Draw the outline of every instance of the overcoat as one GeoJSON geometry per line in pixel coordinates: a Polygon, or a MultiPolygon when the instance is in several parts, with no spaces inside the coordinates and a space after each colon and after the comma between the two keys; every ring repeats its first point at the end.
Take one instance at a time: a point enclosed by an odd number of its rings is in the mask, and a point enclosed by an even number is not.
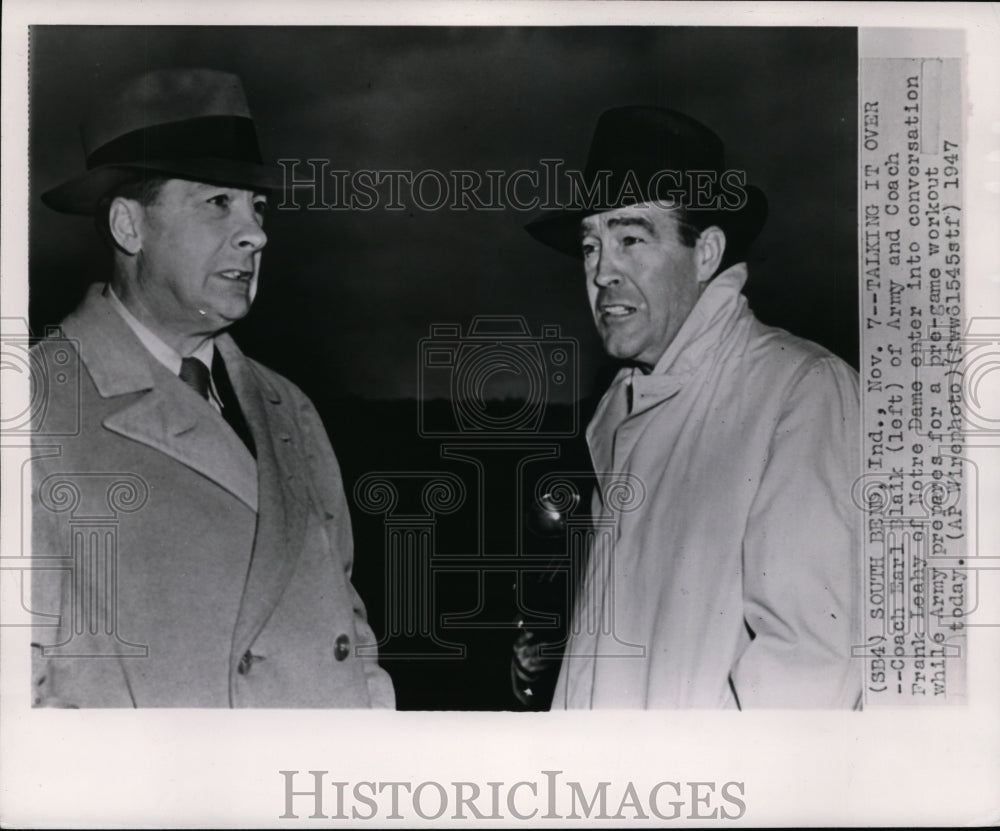
{"type": "Polygon", "coordinates": [[[226,333],[215,340],[255,443],[256,459],[214,408],[151,356],[110,303],[104,286],[96,285],[61,326],[63,337],[48,338],[35,347],[37,408],[33,452],[33,609],[38,620],[32,649],[35,705],[98,707],[389,707],[395,703],[391,681],[377,663],[375,641],[362,601],[350,581],[353,555],[351,524],[338,464],[316,411],[302,392],[286,379],[244,356],[226,333]]]}
{"type": "Polygon", "coordinates": [[[858,638],[857,611],[861,590],[857,533],[859,513],[851,498],[860,465],[858,388],[856,372],[824,348],[758,322],[741,293],[747,266],[738,263],[712,280],[654,370],[647,376],[627,368],[620,371],[599,405],[586,435],[600,486],[594,497],[595,539],[555,692],[553,707],[698,708],[803,707],[851,708],[859,703],[861,663],[850,656],[858,638]]]}

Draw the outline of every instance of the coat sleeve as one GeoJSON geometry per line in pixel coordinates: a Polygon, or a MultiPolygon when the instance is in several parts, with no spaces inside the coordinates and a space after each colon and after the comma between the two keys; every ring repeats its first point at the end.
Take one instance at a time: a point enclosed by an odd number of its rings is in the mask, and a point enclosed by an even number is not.
{"type": "Polygon", "coordinates": [[[859,708],[861,698],[861,665],[851,657],[852,646],[857,642],[860,589],[859,514],[852,504],[851,492],[860,467],[858,377],[846,364],[830,356],[807,363],[792,384],[778,418],[761,479],[749,515],[743,545],[743,584],[744,618],[752,639],[732,669],[731,680],[740,707],[831,708],[859,708]]]}
{"type": "Polygon", "coordinates": [[[395,696],[392,682],[388,674],[379,665],[377,657],[377,639],[368,621],[364,603],[351,581],[354,552],[352,525],[339,465],[321,420],[313,405],[303,394],[298,393],[300,422],[309,452],[312,478],[322,496],[324,504],[328,506],[327,532],[336,566],[343,569],[345,586],[352,605],[357,647],[365,647],[360,653],[372,707],[395,708],[395,696]]]}

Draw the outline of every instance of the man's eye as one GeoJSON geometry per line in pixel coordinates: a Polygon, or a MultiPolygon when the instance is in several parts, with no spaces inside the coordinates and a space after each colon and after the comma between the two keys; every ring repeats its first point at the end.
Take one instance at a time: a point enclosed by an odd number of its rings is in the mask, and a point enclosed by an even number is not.
{"type": "Polygon", "coordinates": [[[207,199],[208,202],[219,207],[228,207],[231,200],[228,194],[219,194],[207,199]]]}
{"type": "Polygon", "coordinates": [[[266,214],[268,210],[268,202],[261,200],[254,202],[254,208],[257,213],[262,216],[266,214]]]}
{"type": "Polygon", "coordinates": [[[582,252],[584,257],[590,256],[592,254],[596,251],[596,246],[591,243],[582,243],[582,252]]]}
{"type": "Polygon", "coordinates": [[[622,245],[627,247],[643,241],[641,238],[634,236],[624,236],[621,240],[622,245]]]}

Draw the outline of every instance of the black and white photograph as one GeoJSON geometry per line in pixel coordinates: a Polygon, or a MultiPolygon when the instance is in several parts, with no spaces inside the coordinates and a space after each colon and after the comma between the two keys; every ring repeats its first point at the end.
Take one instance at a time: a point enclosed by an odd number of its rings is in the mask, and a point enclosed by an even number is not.
{"type": "MultiPolygon", "coordinates": [[[[61,324],[56,350],[71,344],[75,383],[52,388],[45,419],[79,416],[76,433],[35,471],[35,555],[66,557],[75,514],[60,490],[119,488],[113,478],[63,482],[63,475],[106,468],[136,474],[116,526],[115,607],[93,609],[115,632],[80,633],[49,626],[48,645],[70,655],[109,650],[120,660],[38,660],[37,703],[79,706],[394,706],[422,709],[510,709],[546,689],[542,661],[567,664],[552,703],[564,707],[855,707],[862,677],[850,652],[858,589],[849,497],[858,455],[855,148],[857,39],[855,29],[372,29],[167,28],[136,34],[127,27],[41,27],[32,32],[32,202],[29,298],[33,332],[61,324]],[[615,529],[613,574],[576,572],[565,543],[598,538],[563,530],[571,506],[537,504],[539,480],[615,529]],[[174,178],[176,220],[141,219],[174,178]],[[580,79],[578,65],[601,54],[629,57],[603,61],[599,79],[580,79]],[[142,248],[140,224],[153,224],[162,255],[142,248]],[[187,365],[204,375],[202,401],[192,397],[187,365]],[[416,500],[426,488],[441,490],[440,510],[416,500]],[[766,114],[752,90],[776,87],[766,114]],[[686,210],[683,237],[667,200],[686,210]],[[213,214],[227,220],[218,231],[200,231],[213,214]]],[[[74,583],[66,571],[38,570],[38,596],[69,603],[74,583]]],[[[66,606],[43,607],[33,610],[71,621],[66,606]]]]}
{"type": "Polygon", "coordinates": [[[18,827],[212,824],[558,824],[987,822],[1000,794],[987,788],[998,719],[980,720],[1000,682],[984,665],[1000,625],[988,447],[996,443],[997,282],[978,293],[971,263],[997,268],[997,246],[978,243],[984,216],[971,151],[982,145],[963,105],[980,45],[960,24],[866,30],[861,18],[754,20],[713,15],[709,26],[669,3],[413,4],[376,4],[368,15],[352,3],[233,15],[38,15],[20,7],[17,38],[5,27],[4,66],[18,66],[20,121],[4,160],[4,729],[19,719],[18,774],[6,774],[0,815],[18,827]],[[956,767],[940,745],[951,728],[974,739],[966,805],[922,793],[903,803],[910,771],[956,767]],[[26,796],[35,770],[57,752],[102,760],[75,780],[77,802],[26,796]],[[98,770],[130,762],[88,742],[102,734],[147,756],[101,806],[98,770]]]}

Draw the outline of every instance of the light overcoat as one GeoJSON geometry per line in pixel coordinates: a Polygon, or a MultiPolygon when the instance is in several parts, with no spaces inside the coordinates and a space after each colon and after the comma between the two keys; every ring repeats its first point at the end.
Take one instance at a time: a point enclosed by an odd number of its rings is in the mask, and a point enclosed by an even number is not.
{"type": "Polygon", "coordinates": [[[227,334],[215,339],[256,445],[256,460],[217,411],[150,355],[110,302],[99,284],[61,325],[64,338],[49,338],[35,347],[37,410],[33,455],[33,612],[50,616],[35,631],[33,680],[36,705],[99,707],[389,707],[395,703],[391,681],[377,663],[374,637],[361,600],[350,581],[353,555],[351,524],[338,464],[315,408],[294,384],[243,355],[227,334]]]}
{"type": "Polygon", "coordinates": [[[622,369],[599,405],[586,435],[600,483],[594,499],[594,541],[552,707],[697,708],[806,707],[851,708],[860,702],[861,664],[850,656],[858,638],[857,612],[861,591],[857,529],[860,512],[852,503],[852,489],[860,469],[858,384],[854,370],[821,347],[758,322],[741,293],[747,270],[742,263],[717,276],[707,287],[671,345],[650,375],[622,369]]]}

